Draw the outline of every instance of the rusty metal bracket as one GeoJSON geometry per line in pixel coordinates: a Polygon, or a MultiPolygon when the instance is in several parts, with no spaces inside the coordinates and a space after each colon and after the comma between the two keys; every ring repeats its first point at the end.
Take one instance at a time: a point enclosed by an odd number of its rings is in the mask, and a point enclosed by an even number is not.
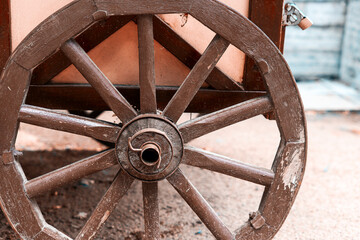
{"type": "Polygon", "coordinates": [[[295,3],[291,2],[287,2],[284,7],[283,24],[283,25],[288,26],[298,26],[303,30],[305,30],[313,25],[312,21],[307,17],[305,15],[298,7],[295,3]]]}

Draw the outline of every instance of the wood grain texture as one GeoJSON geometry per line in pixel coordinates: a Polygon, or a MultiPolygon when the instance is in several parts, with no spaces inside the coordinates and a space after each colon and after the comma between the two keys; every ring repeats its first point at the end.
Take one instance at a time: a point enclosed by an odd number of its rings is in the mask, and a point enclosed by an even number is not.
{"type": "MultiPolygon", "coordinates": [[[[305,166],[306,158],[306,144],[306,126],[303,107],[297,89],[296,85],[289,68],[276,45],[257,28],[253,26],[251,22],[245,18],[235,13],[226,6],[211,0],[207,1],[199,0],[194,5],[192,9],[192,14],[205,25],[229,41],[235,46],[244,51],[246,54],[257,62],[262,76],[265,82],[273,104],[277,122],[283,142],[299,143],[298,152],[304,152],[292,163],[298,163],[292,166],[292,173],[298,173],[293,184],[294,188],[281,188],[281,181],[274,181],[270,189],[264,193],[264,199],[262,206],[266,205],[267,209],[277,206],[277,201],[271,200],[267,200],[266,196],[282,196],[288,203],[281,205],[283,208],[277,208],[276,216],[272,217],[271,214],[267,214],[266,219],[267,227],[261,228],[261,231],[255,231],[251,224],[240,228],[244,233],[237,236],[237,239],[268,239],[276,234],[290,210],[300,185],[302,177],[304,173],[302,166],[305,166]],[[207,18],[208,14],[217,20],[216,24],[207,18]],[[224,16],[232,16],[230,21],[224,16]],[[206,11],[202,6],[207,4],[206,11]],[[281,189],[276,192],[275,189],[281,189]],[[245,32],[248,34],[240,34],[245,32]],[[232,31],[236,29],[239,31],[232,31]]],[[[279,165],[279,162],[275,162],[274,166],[279,165]]],[[[278,178],[284,180],[283,175],[278,178]]],[[[262,213],[262,207],[258,210],[262,213]]],[[[276,176],[279,172],[274,171],[276,176]]]]}
{"type": "MultiPolygon", "coordinates": [[[[117,0],[97,0],[96,4],[108,10],[110,14],[120,14],[135,13],[146,14],[172,12],[188,12],[197,19],[224,39],[243,51],[250,57],[255,60],[266,85],[269,97],[266,102],[271,102],[274,109],[282,140],[274,163],[273,170],[275,177],[271,185],[266,188],[259,210],[266,223],[263,227],[255,231],[251,224],[245,224],[238,232],[237,239],[269,239],[277,232],[287,215],[298,191],[303,177],[306,157],[306,128],[303,108],[291,73],[278,48],[256,27],[247,19],[225,5],[213,0],[183,1],[167,0],[123,1],[116,7],[117,0]]],[[[14,142],[17,125],[17,115],[26,95],[30,72],[26,70],[34,67],[45,59],[59,47],[58,43],[61,43],[78,34],[92,22],[84,12],[88,11],[90,17],[96,7],[90,1],[78,0],[67,6],[62,13],[57,13],[46,21],[18,48],[13,57],[19,64],[10,61],[0,82],[0,100],[6,104],[8,110],[0,114],[0,129],[4,133],[5,138],[0,140],[1,157],[4,164],[0,166],[0,177],[2,181],[7,181],[0,193],[2,207],[12,223],[17,225],[21,221],[21,226],[16,225],[17,230],[27,234],[30,239],[40,235],[44,225],[43,219],[38,218],[38,208],[25,196],[23,188],[25,179],[21,179],[23,172],[17,168],[13,168],[17,163],[13,158],[12,149],[14,142]],[[21,213],[15,201],[18,196],[19,201],[25,203],[28,211],[21,213]],[[77,6],[74,10],[79,9],[79,15],[70,16],[68,9],[77,6]],[[12,186],[16,186],[16,191],[9,192],[12,186]],[[74,27],[69,23],[78,22],[74,27]],[[39,48],[39,43],[43,45],[43,50],[39,48]],[[58,28],[63,24],[66,28],[58,28]],[[79,8],[83,3],[84,9],[79,8]],[[3,205],[5,198],[7,205],[3,205]],[[58,36],[53,36],[55,31],[58,36]],[[26,52],[26,57],[21,51],[26,52]],[[11,179],[15,175],[15,180],[11,179]]],[[[174,174],[169,177],[170,182],[194,210],[218,239],[234,239],[233,235],[223,224],[214,211],[178,169],[174,174]]],[[[98,206],[81,232],[88,236],[80,234],[78,238],[90,239],[94,237],[100,226],[104,223],[116,204],[116,200],[122,197],[133,181],[125,173],[115,181],[98,206]]],[[[216,102],[212,100],[208,106],[202,102],[202,106],[209,110],[216,102]]],[[[164,91],[164,98],[169,97],[170,91],[164,91]]],[[[84,108],[87,98],[82,95],[85,104],[79,108],[84,108]]],[[[228,113],[224,113],[223,118],[228,120],[228,113]]],[[[73,95],[76,91],[76,87],[71,87],[73,95]]],[[[226,99],[224,103],[228,103],[233,100],[226,99]]],[[[247,111],[253,114],[257,109],[247,111]]],[[[217,123],[216,128],[221,127],[221,123],[217,123]]],[[[134,92],[139,89],[129,89],[134,92]]],[[[198,102],[205,101],[203,97],[198,102]]],[[[244,106],[258,106],[249,104],[244,106]]],[[[60,93],[64,96],[69,93],[60,93]]],[[[269,105],[265,104],[264,109],[269,105]]]]}
{"type": "Polygon", "coordinates": [[[277,119],[281,134],[288,141],[304,141],[304,124],[303,108],[301,100],[298,93],[295,81],[288,66],[285,61],[281,53],[274,43],[247,19],[243,16],[236,13],[225,5],[213,0],[199,0],[194,3],[192,10],[192,14],[205,25],[229,41],[234,45],[256,61],[266,63],[266,64],[259,65],[261,74],[265,81],[276,110],[277,119]],[[216,23],[209,19],[208,14],[217,19],[216,23]],[[287,124],[290,118],[293,124],[287,124]],[[265,52],[262,46],[267,46],[265,52]],[[266,69],[261,69],[261,66],[266,66],[266,69]],[[232,30],[237,28],[237,32],[232,30]],[[231,18],[227,18],[230,14],[231,18]],[[243,34],[245,32],[248,34],[243,34]]]}
{"type": "Polygon", "coordinates": [[[147,240],[156,240],[160,239],[160,229],[159,210],[158,187],[158,183],[156,182],[150,183],[144,182],[142,183],[143,195],[144,218],[145,231],[145,235],[147,240]]]}
{"type": "Polygon", "coordinates": [[[60,187],[65,186],[75,181],[97,172],[104,170],[118,164],[114,149],[111,149],[93,156],[89,157],[46,174],[30,180],[25,185],[26,192],[29,198],[35,197],[40,195],[54,190],[60,187]]]}
{"type": "Polygon", "coordinates": [[[220,36],[216,35],[211,42],[199,60],[189,74],[178,90],[172,98],[164,110],[163,115],[169,118],[173,121],[176,122],[189,105],[196,93],[200,88],[215,66],[228,47],[230,43],[224,39],[220,36]]]}
{"type": "Polygon", "coordinates": [[[1,1],[0,2],[0,76],[11,53],[11,34],[10,13],[10,0],[3,0],[1,1]]]}
{"type": "Polygon", "coordinates": [[[107,0],[94,0],[99,10],[107,11],[111,15],[128,15],[151,14],[155,14],[177,13],[182,12],[186,13],[190,11],[192,4],[192,0],[168,0],[165,2],[161,0],[155,0],[157,1],[149,0],[135,0],[129,1],[107,0]]]}
{"type": "Polygon", "coordinates": [[[120,131],[120,127],[114,124],[108,123],[101,121],[93,119],[70,114],[61,113],[47,109],[27,105],[23,105],[20,110],[19,117],[19,121],[30,124],[61,131],[77,134],[94,138],[100,140],[108,142],[116,142],[118,135],[120,131]]]}
{"type": "Polygon", "coordinates": [[[289,143],[281,142],[273,166],[273,170],[275,173],[275,177],[272,186],[265,190],[259,209],[262,217],[266,220],[266,224],[259,229],[255,231],[249,222],[237,230],[236,239],[245,239],[249,240],[262,239],[271,239],[274,234],[278,231],[278,228],[272,228],[272,226],[281,226],[285,219],[280,215],[288,213],[299,190],[298,186],[302,181],[305,168],[305,162],[301,159],[306,159],[306,153],[304,143],[289,143]]]}
{"type": "Polygon", "coordinates": [[[229,158],[202,150],[191,147],[186,147],[184,155],[183,163],[190,166],[193,166],[224,174],[265,186],[270,186],[274,178],[274,172],[268,169],[251,166],[229,158]]]}
{"type": "Polygon", "coordinates": [[[45,59],[55,52],[65,41],[80,33],[87,27],[91,25],[94,21],[92,14],[97,10],[92,0],[77,0],[64,7],[62,10],[52,15],[44,21],[24,39],[22,43],[14,52],[16,53],[13,58],[20,65],[27,69],[31,69],[40,64],[45,59]]]}
{"type": "Polygon", "coordinates": [[[198,191],[191,183],[183,174],[179,168],[174,174],[167,178],[169,182],[176,190],[198,216],[201,220],[211,232],[216,239],[227,240],[233,240],[234,236],[221,220],[217,214],[214,210],[198,191]]]}
{"type": "Polygon", "coordinates": [[[98,204],[90,217],[76,238],[76,240],[87,240],[94,239],[101,227],[106,221],[120,200],[126,193],[130,187],[134,179],[129,176],[128,174],[121,170],[120,170],[118,174],[115,178],[109,189],[107,191],[98,204]]]}
{"type": "MultiPolygon", "coordinates": [[[[282,25],[282,16],[284,0],[250,0],[249,19],[263,31],[280,50],[282,52],[283,52],[285,33],[285,26],[282,25]]],[[[244,79],[243,84],[245,89],[250,90],[265,90],[266,88],[264,81],[261,75],[260,70],[254,60],[253,60],[247,55],[245,65],[244,79]]]]}
{"type": "Polygon", "coordinates": [[[126,122],[137,116],[137,113],[123,96],[121,95],[110,81],[101,71],[86,53],[79,45],[78,43],[73,40],[68,40],[61,48],[61,49],[79,71],[96,90],[102,98],[113,111],[117,115],[121,121],[126,122]]]}
{"type": "Polygon", "coordinates": [[[138,37],[139,59],[139,75],[140,97],[140,109],[141,113],[156,113],[157,109],[156,97],[155,74],[155,60],[154,45],[153,22],[153,15],[142,15],[137,17],[138,31],[138,37]]]}
{"type": "MultiPolygon", "coordinates": [[[[0,201],[1,207],[10,221],[12,226],[17,225],[16,228],[17,232],[22,239],[34,239],[36,235],[41,232],[45,222],[36,203],[30,201],[24,193],[24,191],[22,187],[25,181],[23,173],[21,167],[14,158],[6,161],[12,161],[12,163],[5,166],[6,165],[1,164],[0,171],[0,177],[1,181],[0,188],[0,201]],[[21,202],[21,209],[13,206],[19,202],[21,202]]],[[[13,158],[12,154],[5,155],[0,156],[1,160],[4,161],[4,158],[13,158]]]]}
{"type": "MultiPolygon", "coordinates": [[[[94,89],[89,85],[64,85],[42,85],[31,86],[26,100],[27,104],[48,108],[55,109],[82,110],[109,110],[109,108],[94,89]],[[87,98],[87,96],[92,96],[91,98],[87,98]]],[[[197,112],[206,113],[216,111],[244,101],[257,97],[265,95],[267,92],[259,91],[225,91],[205,89],[200,89],[186,110],[186,112],[197,112]]],[[[137,109],[140,109],[140,90],[138,86],[134,86],[116,85],[116,86],[119,91],[129,102],[133,106],[137,109]]],[[[158,109],[163,110],[178,89],[177,87],[162,87],[158,86],[156,95],[157,97],[158,109]]]]}
{"type": "Polygon", "coordinates": [[[209,133],[231,125],[236,123],[271,111],[273,107],[270,100],[267,96],[262,96],[264,97],[255,98],[220,110],[191,120],[179,125],[179,129],[183,137],[184,142],[186,143],[194,139],[209,133]]]}
{"type": "Polygon", "coordinates": [[[71,240],[71,238],[67,236],[63,233],[59,231],[53,227],[48,224],[45,224],[45,225],[41,232],[35,236],[34,240],[71,240]]]}
{"type": "Polygon", "coordinates": [[[2,77],[0,80],[0,101],[2,105],[7,107],[8,111],[0,111],[0,123],[1,121],[0,130],[1,134],[0,143],[0,154],[6,151],[10,151],[13,147],[15,142],[14,132],[16,131],[18,123],[17,120],[18,112],[23,101],[28,88],[31,73],[23,68],[13,61],[7,63],[6,69],[3,73],[2,77]]]}

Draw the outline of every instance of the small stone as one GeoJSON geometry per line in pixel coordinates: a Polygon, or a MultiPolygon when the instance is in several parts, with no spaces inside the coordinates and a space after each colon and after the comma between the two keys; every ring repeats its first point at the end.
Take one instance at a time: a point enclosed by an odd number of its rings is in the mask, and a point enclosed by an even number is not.
{"type": "Polygon", "coordinates": [[[94,180],[86,179],[81,179],[79,183],[81,186],[88,187],[96,182],[94,180]]]}
{"type": "Polygon", "coordinates": [[[79,212],[75,217],[75,218],[80,219],[82,220],[87,218],[88,214],[89,213],[83,212],[79,212]]]}

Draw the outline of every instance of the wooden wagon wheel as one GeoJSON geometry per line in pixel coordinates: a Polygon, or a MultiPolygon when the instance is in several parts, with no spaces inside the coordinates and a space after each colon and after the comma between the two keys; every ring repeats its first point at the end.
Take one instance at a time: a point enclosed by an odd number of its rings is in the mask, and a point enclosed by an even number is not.
{"type": "Polygon", "coordinates": [[[303,176],[306,156],[306,129],[303,108],[293,77],[282,55],[266,35],[247,19],[228,7],[214,0],[128,0],[77,0],[61,9],[38,26],[19,46],[8,61],[0,82],[0,101],[4,109],[0,112],[0,150],[1,154],[0,179],[0,201],[2,209],[12,226],[22,239],[71,239],[45,222],[33,197],[119,163],[121,169],[76,239],[92,239],[135,179],[143,180],[145,232],[148,239],[159,239],[159,216],[157,187],[158,181],[166,179],[186,201],[217,239],[270,239],[275,235],[289,212],[299,188],[303,176]],[[166,107],[162,112],[157,111],[154,78],[154,58],[152,24],[152,14],[185,13],[190,14],[216,33],[214,38],[200,59],[166,107]],[[111,15],[131,15],[138,15],[140,70],[140,112],[135,111],[127,101],[114,87],[73,39],[77,35],[96,21],[111,15]],[[24,104],[32,70],[40,63],[60,48],[122,121],[124,127],[92,119],[57,112],[24,104]],[[268,89],[268,95],[252,99],[178,125],[177,121],[230,43],[234,45],[256,61],[268,89]],[[49,128],[79,134],[114,143],[116,147],[31,180],[27,180],[18,161],[14,144],[19,121],[49,128]],[[250,166],[188,146],[188,142],[203,135],[232,124],[274,110],[281,137],[281,141],[271,170],[250,166]],[[207,169],[266,186],[259,209],[249,220],[234,233],[230,232],[207,202],[179,169],[180,163],[207,169]]]}

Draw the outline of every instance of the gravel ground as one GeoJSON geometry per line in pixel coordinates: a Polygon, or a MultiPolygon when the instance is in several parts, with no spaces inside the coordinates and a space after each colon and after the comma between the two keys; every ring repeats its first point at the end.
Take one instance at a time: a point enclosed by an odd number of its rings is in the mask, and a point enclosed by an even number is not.
{"type": "MultiPolygon", "coordinates": [[[[304,240],[319,239],[333,240],[346,239],[360,239],[360,187],[358,174],[360,167],[360,115],[350,114],[322,114],[308,113],[309,146],[307,167],[304,180],[298,196],[287,220],[275,238],[279,240],[298,239],[304,240]]],[[[93,154],[104,147],[90,139],[56,132],[22,124],[16,146],[25,153],[21,161],[28,179],[93,154]]],[[[254,165],[270,168],[279,140],[279,136],[275,122],[266,120],[261,116],[224,129],[193,141],[192,145],[254,165]]],[[[37,200],[47,221],[71,236],[75,236],[109,185],[117,169],[109,169],[67,187],[38,198],[37,200]]],[[[214,208],[231,230],[238,228],[248,218],[248,213],[257,209],[262,193],[263,187],[229,177],[194,168],[182,167],[183,171],[214,208]]],[[[166,181],[160,183],[160,218],[162,226],[161,230],[163,239],[212,239],[212,236],[191,210],[166,181]]],[[[136,181],[107,222],[97,239],[142,239],[143,230],[141,184],[136,181]]],[[[0,214],[0,239],[17,239],[6,222],[4,216],[0,214]]],[[[187,114],[183,120],[191,117],[187,114]]]]}

